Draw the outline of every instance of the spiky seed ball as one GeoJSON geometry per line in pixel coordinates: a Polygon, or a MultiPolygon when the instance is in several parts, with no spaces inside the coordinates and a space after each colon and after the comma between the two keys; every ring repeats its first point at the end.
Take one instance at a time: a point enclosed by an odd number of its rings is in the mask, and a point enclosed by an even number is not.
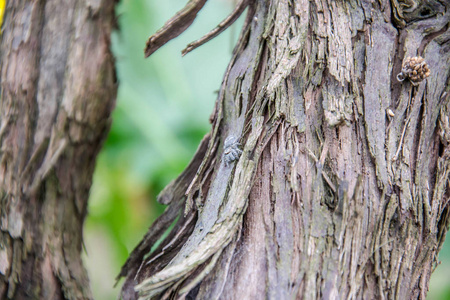
{"type": "Polygon", "coordinates": [[[424,59],[420,56],[406,58],[403,64],[401,73],[397,77],[400,82],[407,78],[411,81],[413,85],[417,85],[418,83],[422,81],[430,75],[430,71],[428,66],[424,59]]]}

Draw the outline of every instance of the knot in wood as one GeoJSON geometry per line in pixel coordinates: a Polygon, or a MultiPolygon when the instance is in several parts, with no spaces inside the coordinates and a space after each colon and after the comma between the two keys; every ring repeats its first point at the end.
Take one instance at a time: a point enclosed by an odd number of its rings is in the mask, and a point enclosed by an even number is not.
{"type": "Polygon", "coordinates": [[[394,22],[396,23],[397,27],[404,28],[408,23],[415,22],[437,16],[437,15],[445,13],[446,9],[444,2],[439,0],[391,0],[393,11],[394,22]]]}

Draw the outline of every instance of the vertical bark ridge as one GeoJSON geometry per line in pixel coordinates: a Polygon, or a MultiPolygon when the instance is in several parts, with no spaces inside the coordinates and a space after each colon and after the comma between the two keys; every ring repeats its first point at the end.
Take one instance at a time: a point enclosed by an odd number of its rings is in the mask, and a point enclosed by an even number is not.
{"type": "Polygon", "coordinates": [[[111,112],[115,102],[116,88],[113,59],[109,49],[109,40],[114,20],[114,2],[102,1],[88,3],[80,1],[43,0],[39,1],[8,1],[1,43],[1,155],[0,174],[1,202],[0,297],[7,299],[92,299],[86,272],[81,262],[82,238],[82,227],[87,208],[87,201],[97,154],[109,128],[111,112]]]}

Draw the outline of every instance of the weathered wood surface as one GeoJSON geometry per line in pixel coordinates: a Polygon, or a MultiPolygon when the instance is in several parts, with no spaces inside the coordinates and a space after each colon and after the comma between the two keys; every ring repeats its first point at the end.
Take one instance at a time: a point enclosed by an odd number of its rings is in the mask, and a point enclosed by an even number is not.
{"type": "Polygon", "coordinates": [[[450,4],[445,1],[299,1],[273,0],[251,2],[242,34],[225,76],[212,120],[212,131],[204,140],[192,162],[181,176],[161,193],[159,200],[169,206],[165,214],[155,222],[123,268],[120,276],[128,276],[121,293],[124,299],[142,298],[169,299],[183,297],[202,299],[425,299],[430,275],[437,262],[437,255],[449,225],[450,171],[449,82],[450,63],[450,4]],[[416,87],[409,82],[397,82],[396,77],[406,56],[422,55],[430,66],[431,76],[416,87]],[[226,167],[222,155],[224,140],[230,135],[240,138],[244,151],[238,162],[226,167]],[[150,249],[172,222],[176,224],[169,234],[151,254],[150,249]]]}
{"type": "Polygon", "coordinates": [[[109,49],[111,31],[113,27],[115,1],[67,1],[55,0],[41,1],[13,0],[7,2],[6,12],[0,46],[1,56],[1,71],[0,134],[1,141],[0,162],[1,223],[0,244],[0,299],[92,299],[86,272],[81,263],[82,239],[82,230],[96,157],[110,125],[110,114],[115,103],[116,87],[113,58],[109,49]]]}
{"type": "Polygon", "coordinates": [[[182,297],[204,299],[425,299],[429,279],[449,225],[450,135],[449,118],[450,4],[446,1],[380,1],[273,0],[250,2],[247,19],[225,76],[212,119],[212,131],[203,142],[191,164],[182,175],[161,193],[159,200],[169,206],[165,214],[153,224],[145,238],[122,269],[121,275],[127,277],[122,293],[123,299],[174,299],[182,297]],[[395,79],[406,56],[422,55],[430,66],[431,76],[415,88],[409,81],[399,82],[395,79]],[[244,151],[238,162],[226,167],[222,156],[224,140],[230,135],[240,138],[244,151]],[[171,223],[176,223],[169,234],[153,252],[148,251],[171,223]]]}

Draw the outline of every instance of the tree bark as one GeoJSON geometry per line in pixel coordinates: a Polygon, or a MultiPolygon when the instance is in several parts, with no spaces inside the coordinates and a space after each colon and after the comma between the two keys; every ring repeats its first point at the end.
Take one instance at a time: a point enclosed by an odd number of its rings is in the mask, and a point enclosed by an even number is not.
{"type": "Polygon", "coordinates": [[[270,0],[249,2],[247,18],[239,41],[224,78],[212,119],[212,130],[202,142],[193,160],[186,170],[159,195],[158,200],[168,206],[166,212],[154,223],[122,269],[120,276],[127,276],[122,291],[123,299],[293,299],[425,299],[430,276],[449,225],[450,136],[449,115],[450,4],[446,1],[377,1],[270,0]],[[431,70],[431,76],[416,86],[407,80],[400,82],[396,78],[407,56],[423,55],[431,70]],[[240,140],[243,152],[237,161],[230,161],[224,141],[230,135],[240,140]]]}
{"type": "Polygon", "coordinates": [[[80,254],[82,250],[82,226],[86,213],[88,196],[97,154],[109,128],[111,112],[115,102],[116,88],[113,58],[109,50],[110,36],[114,21],[114,1],[13,0],[7,2],[4,26],[0,44],[1,58],[1,73],[0,134],[1,142],[0,165],[1,220],[0,247],[0,299],[92,299],[86,271],[82,265],[80,254]]]}

